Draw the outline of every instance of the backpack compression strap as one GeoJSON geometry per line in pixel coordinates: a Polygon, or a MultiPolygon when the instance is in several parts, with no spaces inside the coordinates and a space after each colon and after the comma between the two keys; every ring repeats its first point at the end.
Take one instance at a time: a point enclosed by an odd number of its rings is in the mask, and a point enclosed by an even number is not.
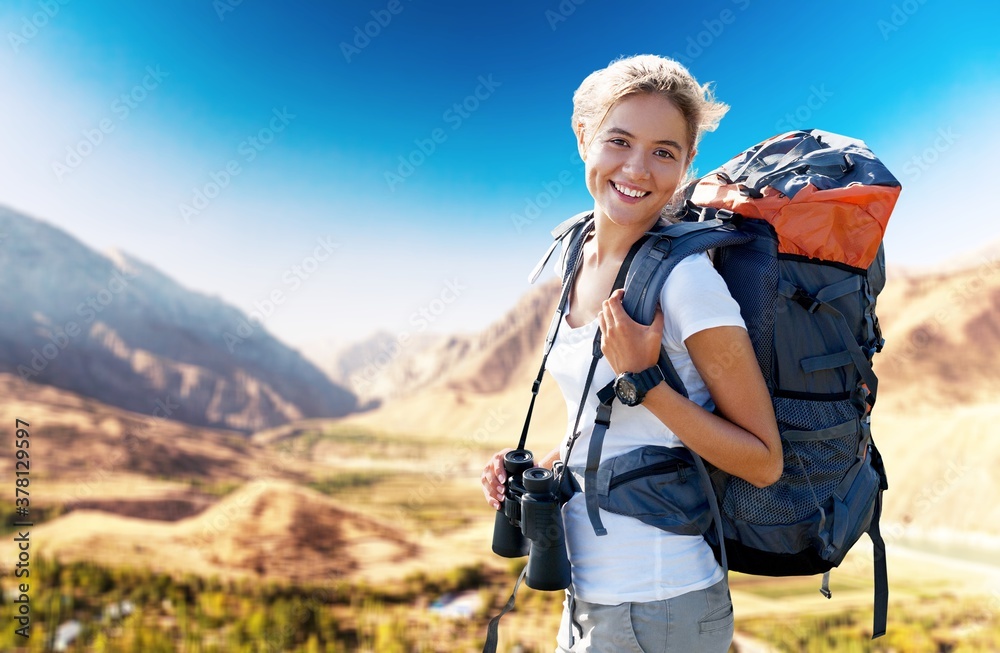
{"type": "Polygon", "coordinates": [[[778,293],[786,298],[794,301],[811,314],[819,311],[829,317],[833,322],[844,346],[842,352],[800,361],[803,367],[808,371],[834,368],[852,363],[868,388],[867,403],[873,407],[877,396],[878,382],[871,363],[858,344],[842,313],[830,304],[833,300],[861,289],[862,279],[858,274],[849,278],[827,287],[812,295],[784,279],[780,279],[778,285],[778,293]]]}
{"type": "Polygon", "coordinates": [[[888,489],[888,483],[884,465],[881,455],[873,441],[869,450],[873,465],[880,475],[880,484],[876,499],[875,509],[868,533],[873,544],[874,572],[874,592],[873,639],[884,635],[886,631],[888,595],[888,585],[885,543],[881,535],[879,525],[882,509],[882,493],[888,489]]]}
{"type": "Polygon", "coordinates": [[[880,532],[879,522],[882,508],[882,491],[881,487],[876,497],[875,509],[868,533],[873,545],[874,579],[874,593],[873,633],[872,640],[886,634],[888,591],[887,570],[885,544],[880,532]]]}

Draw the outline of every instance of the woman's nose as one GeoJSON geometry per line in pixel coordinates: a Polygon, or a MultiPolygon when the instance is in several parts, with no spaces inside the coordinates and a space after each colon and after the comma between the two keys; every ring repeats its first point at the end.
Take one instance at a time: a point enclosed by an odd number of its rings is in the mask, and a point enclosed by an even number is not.
{"type": "Polygon", "coordinates": [[[649,177],[649,169],[646,162],[645,154],[641,152],[636,148],[631,151],[623,167],[623,171],[631,176],[635,179],[641,180],[649,177]]]}

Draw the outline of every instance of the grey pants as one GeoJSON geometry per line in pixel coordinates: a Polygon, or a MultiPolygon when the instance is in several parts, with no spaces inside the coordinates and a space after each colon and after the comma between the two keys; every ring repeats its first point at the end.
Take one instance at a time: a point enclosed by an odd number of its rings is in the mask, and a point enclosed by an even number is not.
{"type": "Polygon", "coordinates": [[[570,615],[570,601],[567,597],[557,643],[556,653],[662,653],[671,652],[724,653],[728,651],[734,632],[734,615],[727,582],[725,579],[713,586],[666,600],[645,603],[624,603],[610,606],[591,603],[577,599],[570,615]],[[574,623],[572,630],[573,644],[569,643],[571,618],[574,623]]]}

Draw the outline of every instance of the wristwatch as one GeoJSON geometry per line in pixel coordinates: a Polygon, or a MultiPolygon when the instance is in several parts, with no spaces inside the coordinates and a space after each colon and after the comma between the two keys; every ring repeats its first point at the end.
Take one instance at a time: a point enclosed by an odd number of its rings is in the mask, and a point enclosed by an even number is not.
{"type": "Polygon", "coordinates": [[[619,375],[614,382],[615,393],[621,402],[627,406],[636,406],[642,403],[648,391],[666,379],[658,366],[655,365],[639,373],[625,372],[619,375]]]}

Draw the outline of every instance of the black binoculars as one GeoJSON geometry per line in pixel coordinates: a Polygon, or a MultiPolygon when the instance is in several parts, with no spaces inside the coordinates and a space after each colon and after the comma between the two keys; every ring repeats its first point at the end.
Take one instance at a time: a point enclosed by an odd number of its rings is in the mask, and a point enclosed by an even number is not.
{"type": "Polygon", "coordinates": [[[563,590],[571,584],[571,573],[566,547],[558,481],[550,470],[534,466],[532,451],[519,449],[508,452],[504,457],[505,481],[505,499],[496,515],[492,548],[497,555],[510,558],[529,556],[525,580],[528,586],[537,590],[563,590]]]}

